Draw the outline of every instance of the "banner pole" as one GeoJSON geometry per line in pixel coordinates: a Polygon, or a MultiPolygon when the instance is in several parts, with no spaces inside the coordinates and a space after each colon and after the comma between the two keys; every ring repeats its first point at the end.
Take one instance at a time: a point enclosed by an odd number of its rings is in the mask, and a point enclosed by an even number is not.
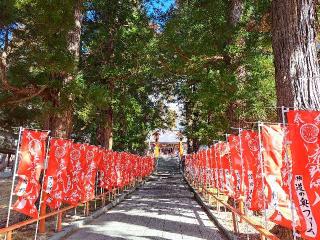
{"type": "Polygon", "coordinates": [[[264,168],[265,166],[264,162],[263,153],[264,149],[262,144],[261,129],[262,125],[263,127],[263,122],[258,121],[258,128],[259,146],[259,159],[261,171],[262,177],[262,190],[263,198],[264,216],[265,226],[266,230],[268,227],[267,216],[266,207],[267,209],[266,202],[266,197],[264,192],[265,188],[265,184],[264,180],[265,176],[264,168]]]}
{"type": "MultiPolygon", "coordinates": [[[[39,216],[43,214],[44,216],[46,209],[46,205],[43,200],[43,196],[45,196],[44,189],[43,190],[45,180],[46,170],[48,166],[48,162],[49,156],[48,156],[50,145],[51,136],[48,137],[46,153],[45,157],[43,174],[40,193],[40,198],[38,210],[38,217],[36,225],[36,229],[34,239],[35,240],[37,239],[37,237],[39,226],[39,216]],[[44,206],[43,204],[44,202],[44,206]]],[[[42,219],[40,223],[40,232],[43,233],[45,232],[45,219],[42,219]]],[[[50,130],[49,133],[50,135],[50,130]]]]}
{"type": "MultiPolygon", "coordinates": [[[[11,189],[9,201],[8,212],[6,226],[7,227],[9,226],[11,210],[13,196],[14,186],[16,175],[17,168],[19,159],[21,137],[23,129],[24,128],[20,127],[19,130],[18,140],[17,145],[15,157],[14,169],[13,173],[11,189]]],[[[7,234],[5,234],[5,240],[7,239],[7,234]]]]}
{"type": "Polygon", "coordinates": [[[293,201],[292,184],[291,186],[292,180],[292,168],[290,163],[289,162],[289,155],[287,149],[288,144],[287,139],[287,129],[286,124],[285,113],[288,112],[288,108],[285,108],[283,105],[281,108],[282,118],[282,122],[284,130],[284,142],[285,156],[285,160],[288,172],[288,178],[289,192],[290,208],[291,210],[292,226],[294,240],[298,239],[297,238],[296,235],[296,228],[295,217],[293,201]]]}

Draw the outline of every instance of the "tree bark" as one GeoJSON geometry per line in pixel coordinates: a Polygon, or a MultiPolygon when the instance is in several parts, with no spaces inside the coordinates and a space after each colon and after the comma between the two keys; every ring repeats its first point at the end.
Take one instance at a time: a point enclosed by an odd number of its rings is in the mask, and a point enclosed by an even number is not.
{"type": "MultiPolygon", "coordinates": [[[[230,73],[232,73],[236,76],[239,81],[243,76],[242,71],[242,67],[238,63],[239,57],[233,55],[229,53],[228,48],[231,45],[237,44],[234,35],[239,24],[241,20],[241,16],[243,15],[244,4],[244,0],[229,0],[228,19],[228,24],[231,30],[230,34],[226,41],[225,45],[227,50],[224,54],[224,61],[230,73]]],[[[227,107],[226,111],[226,115],[228,122],[230,126],[237,126],[238,118],[236,112],[237,106],[236,102],[232,101],[227,107]]],[[[237,91],[237,88],[232,86],[233,91],[237,91]]]]}
{"type": "Polygon", "coordinates": [[[230,3],[229,21],[229,23],[232,27],[236,27],[239,22],[240,22],[243,11],[244,5],[243,0],[231,0],[230,3]]]}
{"type": "MultiPolygon", "coordinates": [[[[110,94],[111,101],[110,101],[109,105],[106,109],[102,109],[101,112],[102,117],[101,118],[102,122],[98,123],[97,135],[99,144],[107,149],[112,150],[113,146],[113,131],[114,111],[112,105],[112,99],[114,98],[115,80],[108,79],[107,83],[110,94]]],[[[114,38],[118,26],[114,25],[111,25],[109,31],[109,37],[105,44],[105,64],[113,65],[113,57],[115,47],[114,38]]],[[[111,15],[107,15],[107,23],[112,22],[111,15]]],[[[100,79],[102,83],[105,83],[104,79],[100,79]]]]}
{"type": "MultiPolygon", "coordinates": [[[[273,0],[272,5],[272,45],[274,54],[275,76],[277,100],[278,112],[278,119],[282,122],[281,106],[292,107],[300,109],[319,109],[320,105],[319,65],[317,60],[315,22],[316,13],[315,10],[315,2],[312,0],[292,0],[288,1],[280,0],[273,0]]],[[[271,231],[282,239],[292,239],[292,231],[283,227],[276,225],[271,231]]]]}
{"type": "MultiPolygon", "coordinates": [[[[275,75],[276,83],[277,105],[279,107],[283,106],[288,107],[292,107],[300,109],[320,109],[320,90],[319,67],[316,48],[316,41],[315,20],[316,16],[314,0],[292,0],[288,1],[278,0],[273,0],[272,5],[272,43],[274,55],[275,75]]],[[[281,118],[281,114],[279,114],[279,119],[281,118]]]]}
{"type": "Polygon", "coordinates": [[[112,150],[113,144],[113,110],[110,106],[108,109],[102,112],[102,120],[99,125],[97,131],[97,136],[98,144],[107,149],[112,150]]]}
{"type": "MultiPolygon", "coordinates": [[[[55,109],[53,116],[48,116],[50,119],[46,122],[49,122],[49,128],[52,132],[52,136],[63,138],[69,138],[72,132],[73,124],[73,108],[74,96],[70,93],[65,93],[61,90],[56,92],[53,91],[53,95],[51,100],[55,109]]],[[[82,0],[74,0],[74,28],[69,32],[68,37],[68,51],[72,54],[74,63],[74,71],[63,74],[63,87],[69,85],[75,78],[78,72],[78,68],[80,48],[80,42],[82,21],[83,17],[82,12],[82,0]]]]}

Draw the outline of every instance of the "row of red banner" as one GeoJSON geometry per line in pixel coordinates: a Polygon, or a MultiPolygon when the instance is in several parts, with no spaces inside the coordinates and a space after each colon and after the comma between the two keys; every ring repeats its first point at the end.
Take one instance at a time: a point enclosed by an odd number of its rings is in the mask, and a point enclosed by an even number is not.
{"type": "Polygon", "coordinates": [[[16,175],[18,178],[18,183],[14,191],[18,198],[13,207],[14,210],[34,218],[38,218],[38,210],[35,203],[39,199],[42,186],[45,193],[42,201],[52,209],[58,209],[63,202],[75,206],[80,203],[94,199],[96,194],[96,187],[108,190],[115,188],[120,188],[129,185],[139,178],[146,177],[152,173],[154,166],[153,158],[149,157],[144,157],[124,152],[117,152],[111,151],[95,146],[87,144],[75,143],[70,140],[55,138],[49,138],[49,132],[45,131],[38,131],[23,129],[21,133],[19,156],[19,163],[16,175]]]}
{"type": "Polygon", "coordinates": [[[304,239],[320,239],[320,136],[320,111],[288,111],[287,116],[288,122],[286,126],[280,125],[259,125],[259,131],[247,130],[240,130],[238,135],[228,135],[228,141],[216,143],[208,149],[186,156],[186,175],[203,186],[213,186],[231,197],[244,202],[247,208],[254,211],[267,209],[273,213],[268,216],[269,220],[288,228],[294,228],[304,239]]]}

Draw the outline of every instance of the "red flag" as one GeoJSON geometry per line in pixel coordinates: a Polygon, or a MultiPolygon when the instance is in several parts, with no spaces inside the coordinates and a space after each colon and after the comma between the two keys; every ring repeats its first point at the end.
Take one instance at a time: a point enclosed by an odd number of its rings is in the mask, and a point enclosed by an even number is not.
{"type": "Polygon", "coordinates": [[[289,139],[291,143],[290,147],[292,155],[292,182],[293,198],[298,214],[301,225],[301,236],[307,239],[320,239],[320,213],[319,208],[320,204],[320,153],[319,142],[320,111],[288,111],[288,119],[289,139]]]}
{"type": "Polygon", "coordinates": [[[50,208],[55,209],[59,208],[65,196],[64,192],[67,186],[67,179],[68,175],[67,168],[69,164],[70,158],[70,153],[72,144],[71,140],[60,139],[56,138],[51,138],[50,143],[50,147],[48,165],[46,172],[45,180],[44,184],[44,188],[47,195],[46,203],[50,208]]]}
{"type": "Polygon", "coordinates": [[[214,186],[215,185],[214,176],[214,148],[212,147],[208,149],[209,165],[209,181],[210,187],[214,186]]]}
{"type": "Polygon", "coordinates": [[[38,210],[34,203],[36,202],[32,199],[24,197],[18,197],[18,199],[13,206],[12,206],[14,210],[31,217],[33,218],[37,218],[38,216],[38,210]]]}
{"type": "Polygon", "coordinates": [[[241,159],[240,140],[240,136],[230,135],[228,138],[228,140],[230,148],[230,156],[233,172],[232,172],[234,180],[234,190],[235,194],[234,198],[237,199],[243,199],[244,195],[243,176],[243,160],[241,159]]]}
{"type": "MultiPolygon", "coordinates": [[[[262,141],[264,149],[263,153],[264,163],[265,180],[268,191],[267,196],[267,201],[271,206],[274,212],[269,219],[274,222],[278,224],[288,228],[292,228],[292,216],[290,204],[289,192],[285,190],[281,171],[284,167],[283,150],[284,132],[280,125],[272,125],[268,126],[264,125],[262,127],[262,141]]],[[[297,221],[295,225],[298,225],[297,221]]]]}
{"type": "Polygon", "coordinates": [[[217,153],[217,159],[218,175],[219,179],[218,180],[218,186],[220,190],[221,191],[226,193],[227,191],[226,187],[225,170],[224,170],[226,167],[226,162],[225,153],[226,155],[225,147],[226,149],[225,143],[221,142],[220,142],[218,143],[217,144],[217,149],[216,147],[217,153]]]}
{"type": "Polygon", "coordinates": [[[19,212],[32,217],[35,218],[38,216],[38,212],[34,204],[39,196],[41,186],[40,186],[39,182],[40,174],[43,169],[46,151],[46,143],[48,136],[49,132],[42,131],[38,131],[23,129],[21,137],[20,148],[19,160],[19,164],[17,172],[19,179],[18,185],[16,186],[15,193],[17,194],[18,198],[17,202],[13,205],[13,209],[19,212]]]}
{"type": "Polygon", "coordinates": [[[247,189],[246,196],[246,203],[248,208],[255,211],[263,209],[263,195],[264,193],[262,187],[262,176],[261,167],[259,159],[259,138],[257,133],[253,131],[243,131],[242,138],[243,155],[245,171],[245,181],[247,189]]]}
{"type": "Polygon", "coordinates": [[[110,163],[110,187],[112,188],[117,186],[117,173],[116,166],[117,162],[116,162],[118,159],[118,153],[116,152],[112,152],[112,157],[110,163]]]}
{"type": "Polygon", "coordinates": [[[100,176],[99,179],[99,186],[102,188],[108,189],[109,183],[111,181],[108,181],[110,176],[108,176],[109,172],[110,163],[109,163],[111,155],[111,152],[107,150],[104,150],[102,153],[102,158],[99,165],[100,176]]]}
{"type": "Polygon", "coordinates": [[[215,186],[217,189],[220,188],[219,173],[219,157],[220,159],[219,154],[218,144],[214,144],[213,149],[214,147],[214,170],[215,182],[215,186]]]}
{"type": "Polygon", "coordinates": [[[221,165],[223,172],[224,176],[223,177],[223,183],[225,192],[230,196],[234,196],[234,192],[232,188],[233,182],[232,178],[231,177],[231,170],[229,154],[229,147],[228,143],[224,142],[222,142],[221,145],[220,153],[221,157],[221,165]]]}
{"type": "Polygon", "coordinates": [[[65,196],[64,201],[72,205],[77,205],[82,199],[82,194],[84,191],[84,184],[85,162],[86,146],[83,144],[78,143],[74,143],[73,142],[72,147],[70,154],[70,161],[67,169],[68,171],[68,178],[67,187],[65,191],[65,196]]]}
{"type": "Polygon", "coordinates": [[[84,164],[83,165],[85,166],[84,171],[84,189],[82,197],[82,201],[86,201],[91,200],[95,198],[95,184],[97,171],[100,160],[100,151],[98,147],[91,145],[87,145],[86,147],[84,160],[84,164]]]}

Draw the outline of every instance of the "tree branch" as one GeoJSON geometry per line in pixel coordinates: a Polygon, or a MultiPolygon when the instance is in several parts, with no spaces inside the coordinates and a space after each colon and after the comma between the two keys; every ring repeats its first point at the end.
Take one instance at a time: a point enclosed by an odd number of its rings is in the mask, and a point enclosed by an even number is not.
{"type": "Polygon", "coordinates": [[[9,105],[13,105],[22,103],[27,101],[35,97],[40,95],[43,91],[47,89],[47,86],[43,86],[35,92],[30,95],[30,92],[28,96],[20,98],[13,97],[5,100],[4,101],[0,101],[0,107],[9,105]]]}

